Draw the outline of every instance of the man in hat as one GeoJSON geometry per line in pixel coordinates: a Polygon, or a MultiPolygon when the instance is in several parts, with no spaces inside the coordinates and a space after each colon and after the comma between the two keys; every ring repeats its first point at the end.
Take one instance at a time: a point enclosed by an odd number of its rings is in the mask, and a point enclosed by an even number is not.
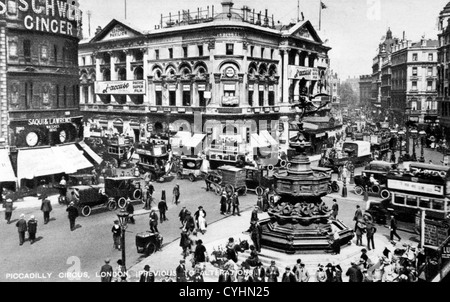
{"type": "Polygon", "coordinates": [[[72,232],[73,231],[75,230],[75,223],[76,219],[79,215],[78,210],[75,206],[74,202],[71,202],[66,210],[68,212],[68,216],[70,224],[70,228],[72,232]]]}
{"type": "Polygon", "coordinates": [[[363,275],[358,265],[357,264],[358,261],[354,260],[351,263],[351,267],[347,270],[346,275],[347,276],[349,277],[349,282],[362,282],[363,280],[363,275]]]}
{"type": "Polygon", "coordinates": [[[153,184],[149,181],[147,185],[146,186],[146,200],[145,209],[147,210],[151,209],[151,206],[153,198],[153,194],[155,190],[153,184]]]}
{"type": "Polygon", "coordinates": [[[291,271],[290,267],[286,267],[285,271],[282,277],[282,281],[280,282],[295,282],[297,281],[295,276],[291,271]]]}
{"type": "Polygon", "coordinates": [[[6,200],[5,209],[5,219],[7,222],[7,224],[10,224],[11,216],[12,218],[13,207],[13,203],[12,199],[8,199],[6,200]]]}
{"type": "Polygon", "coordinates": [[[375,249],[374,238],[374,234],[375,234],[377,229],[376,229],[375,225],[371,222],[367,222],[366,225],[366,233],[368,250],[371,251],[371,245],[373,249],[375,249]]]}
{"type": "Polygon", "coordinates": [[[165,200],[161,200],[158,205],[158,207],[160,215],[160,223],[164,223],[162,222],[167,221],[169,220],[166,218],[166,212],[168,209],[168,208],[167,204],[165,200]]]}
{"type": "Polygon", "coordinates": [[[31,216],[27,226],[28,226],[29,239],[32,245],[36,240],[37,226],[37,223],[38,225],[36,218],[35,220],[35,216],[31,216]]]}
{"type": "Polygon", "coordinates": [[[112,228],[113,238],[113,245],[115,249],[121,250],[120,242],[121,234],[121,228],[118,220],[115,220],[112,228]]]}
{"type": "Polygon", "coordinates": [[[155,282],[155,275],[154,273],[150,271],[150,267],[149,265],[145,265],[144,270],[140,276],[140,278],[139,282],[155,282]]]}
{"type": "Polygon", "coordinates": [[[25,219],[25,215],[23,214],[20,215],[20,219],[21,220],[17,221],[16,226],[18,229],[19,236],[20,246],[22,246],[25,240],[25,234],[27,230],[27,223],[25,219]]]}
{"type": "Polygon", "coordinates": [[[134,213],[134,207],[132,203],[130,198],[128,198],[126,202],[126,204],[125,208],[129,215],[128,217],[128,221],[132,224],[135,224],[134,213]]]}
{"type": "Polygon", "coordinates": [[[44,219],[44,224],[46,224],[49,222],[50,218],[50,213],[52,210],[51,202],[50,201],[46,195],[44,195],[40,198],[42,199],[41,208],[42,213],[43,211],[44,219]]]}
{"type": "Polygon", "coordinates": [[[251,214],[251,222],[255,221],[259,221],[258,215],[259,207],[257,206],[256,205],[251,214]]]}
{"type": "Polygon", "coordinates": [[[110,259],[108,258],[109,259],[105,259],[105,263],[101,268],[100,272],[101,282],[111,282],[113,277],[113,269],[111,265],[108,263],[110,263],[110,259]]]}
{"type": "Polygon", "coordinates": [[[339,209],[339,205],[337,204],[337,200],[335,199],[333,199],[332,211],[332,215],[333,219],[335,219],[336,221],[338,213],[339,209]]]}
{"type": "Polygon", "coordinates": [[[181,202],[179,202],[180,194],[180,188],[179,184],[176,184],[174,188],[173,189],[173,200],[176,205],[177,205],[181,202]]]}
{"type": "Polygon", "coordinates": [[[184,205],[183,207],[179,214],[179,218],[182,226],[179,228],[181,229],[183,228],[185,223],[186,215],[188,211],[184,205]]]}
{"type": "Polygon", "coordinates": [[[157,215],[155,210],[151,210],[149,217],[150,218],[149,223],[150,227],[150,231],[153,233],[159,233],[157,226],[158,226],[158,215],[157,215]]]}
{"type": "Polygon", "coordinates": [[[353,221],[355,221],[355,232],[356,230],[356,226],[358,222],[359,221],[363,219],[363,214],[361,209],[359,205],[356,205],[356,210],[354,216],[353,221]]]}
{"type": "Polygon", "coordinates": [[[276,262],[273,260],[272,259],[270,267],[267,268],[265,276],[266,274],[267,278],[267,282],[278,282],[278,278],[280,274],[279,271],[279,270],[276,266],[276,262]]]}
{"type": "Polygon", "coordinates": [[[226,191],[224,190],[222,193],[221,199],[220,202],[220,211],[221,215],[225,215],[225,213],[227,209],[227,204],[228,200],[226,191]]]}
{"type": "Polygon", "coordinates": [[[180,260],[180,265],[176,268],[176,281],[179,282],[187,282],[186,269],[185,264],[185,260],[184,259],[180,260]]]}
{"type": "Polygon", "coordinates": [[[263,264],[260,262],[258,262],[256,267],[253,271],[253,278],[254,282],[265,282],[265,269],[263,268],[263,264]]]}

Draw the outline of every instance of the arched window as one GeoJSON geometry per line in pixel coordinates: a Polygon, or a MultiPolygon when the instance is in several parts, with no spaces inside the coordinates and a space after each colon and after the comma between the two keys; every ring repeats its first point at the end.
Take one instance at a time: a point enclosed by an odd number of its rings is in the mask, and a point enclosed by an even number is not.
{"type": "Polygon", "coordinates": [[[134,75],[134,79],[137,80],[142,80],[144,79],[144,75],[143,68],[141,67],[137,67],[135,70],[134,75]]]}
{"type": "Polygon", "coordinates": [[[238,134],[238,130],[237,127],[236,127],[232,125],[227,125],[227,126],[223,128],[223,134],[226,135],[236,135],[238,134]]]}
{"type": "Polygon", "coordinates": [[[118,75],[119,80],[123,81],[127,80],[127,70],[125,68],[121,68],[120,70],[119,68],[118,75]]]}

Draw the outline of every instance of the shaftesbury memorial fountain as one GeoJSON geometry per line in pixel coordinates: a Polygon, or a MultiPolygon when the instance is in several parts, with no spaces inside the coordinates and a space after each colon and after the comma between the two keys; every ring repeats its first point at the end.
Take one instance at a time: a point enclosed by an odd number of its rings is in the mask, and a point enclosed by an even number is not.
{"type": "Polygon", "coordinates": [[[305,149],[311,146],[308,135],[303,129],[303,124],[298,122],[299,131],[297,137],[290,142],[290,147],[296,150],[296,154],[288,164],[287,171],[275,173],[275,192],[279,199],[277,203],[268,212],[270,218],[260,222],[263,229],[261,242],[263,247],[289,254],[312,253],[321,253],[331,251],[330,239],[332,238],[332,223],[339,229],[341,246],[347,245],[354,236],[354,232],[338,220],[330,220],[331,212],[322,200],[327,194],[328,185],[331,179],[331,171],[321,168],[311,168],[309,159],[306,155],[305,149]]]}

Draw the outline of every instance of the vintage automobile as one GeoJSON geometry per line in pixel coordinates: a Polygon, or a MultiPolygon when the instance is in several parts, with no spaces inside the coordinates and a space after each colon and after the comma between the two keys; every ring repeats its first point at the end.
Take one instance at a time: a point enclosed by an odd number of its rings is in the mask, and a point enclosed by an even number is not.
{"type": "Polygon", "coordinates": [[[246,182],[247,190],[251,191],[255,191],[258,196],[262,196],[264,192],[267,188],[272,189],[275,183],[275,180],[269,169],[258,169],[254,167],[245,167],[246,173],[246,182]]]}
{"type": "Polygon", "coordinates": [[[118,177],[116,178],[106,178],[104,188],[106,196],[112,201],[115,201],[119,208],[124,208],[126,204],[128,198],[133,202],[140,202],[144,203],[143,194],[140,183],[140,179],[135,177],[118,177]]]}
{"type": "Polygon", "coordinates": [[[355,194],[362,196],[365,192],[367,186],[368,194],[372,194],[379,195],[381,198],[386,199],[390,197],[391,195],[390,191],[386,188],[387,180],[386,175],[387,177],[387,172],[374,171],[368,170],[364,170],[361,175],[355,176],[354,180],[355,182],[355,194]],[[370,180],[371,174],[378,183],[371,183],[370,180]]]}
{"type": "Polygon", "coordinates": [[[103,185],[97,185],[93,186],[72,186],[67,189],[67,203],[74,202],[76,207],[80,210],[82,215],[85,217],[91,216],[92,208],[99,207],[105,207],[109,210],[112,211],[116,210],[117,206],[117,202],[113,199],[108,197],[105,193],[103,185]]]}
{"type": "Polygon", "coordinates": [[[147,257],[151,255],[157,251],[161,250],[161,249],[163,242],[163,238],[160,234],[147,231],[148,232],[143,232],[136,234],[136,245],[137,251],[139,254],[143,254],[147,257]]]}
{"type": "Polygon", "coordinates": [[[150,172],[151,181],[164,182],[166,177],[171,171],[171,165],[169,159],[169,154],[167,150],[167,146],[163,144],[153,143],[141,143],[136,145],[136,153],[139,157],[139,162],[137,163],[137,167],[141,175],[150,172]]]}
{"type": "Polygon", "coordinates": [[[179,162],[179,168],[177,174],[177,175],[179,179],[183,179],[184,177],[188,177],[188,178],[191,182],[195,182],[198,179],[202,177],[202,175],[201,168],[203,163],[203,159],[199,158],[194,158],[190,157],[182,156],[180,161],[179,162]]]}

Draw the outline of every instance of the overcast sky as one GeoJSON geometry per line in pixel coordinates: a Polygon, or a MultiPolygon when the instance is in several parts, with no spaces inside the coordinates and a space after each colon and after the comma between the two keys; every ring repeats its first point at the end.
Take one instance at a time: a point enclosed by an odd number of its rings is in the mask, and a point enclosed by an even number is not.
{"type": "MultiPolygon", "coordinates": [[[[426,38],[437,39],[437,21],[439,13],[450,0],[321,0],[328,7],[322,11],[322,29],[319,34],[323,40],[328,39],[327,45],[333,48],[329,54],[331,59],[331,68],[339,73],[341,79],[371,73],[372,60],[382,36],[386,34],[388,27],[393,31],[393,35],[401,38],[405,30],[407,38],[415,41],[420,39],[424,34],[426,38]]],[[[125,19],[125,1],[127,2],[127,21],[135,25],[141,30],[151,30],[159,23],[161,14],[178,13],[179,10],[195,10],[199,7],[205,9],[209,6],[215,5],[215,12],[221,10],[221,0],[96,0],[80,0],[80,7],[84,14],[84,31],[86,37],[88,30],[87,11],[91,11],[91,33],[93,34],[98,25],[104,27],[114,18],[125,19]]],[[[244,0],[235,0],[234,8],[241,8],[245,5],[257,11],[269,10],[269,14],[284,24],[288,23],[293,19],[297,19],[297,0],[260,0],[256,1],[244,0]]],[[[320,0],[300,0],[300,9],[308,20],[318,29],[320,0]]]]}

